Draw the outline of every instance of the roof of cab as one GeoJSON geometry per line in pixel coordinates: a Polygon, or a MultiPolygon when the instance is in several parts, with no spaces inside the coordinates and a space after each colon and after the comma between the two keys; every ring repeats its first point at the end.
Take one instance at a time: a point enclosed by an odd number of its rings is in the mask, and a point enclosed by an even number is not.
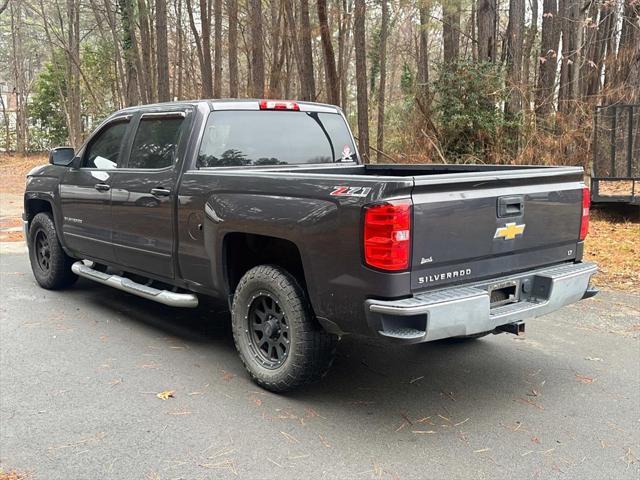
{"type": "MultiPolygon", "coordinates": [[[[159,110],[166,108],[201,104],[204,103],[208,104],[210,109],[215,111],[224,110],[259,110],[260,99],[202,99],[200,100],[190,100],[166,102],[127,107],[116,112],[118,114],[124,114],[136,111],[145,110],[159,110]]],[[[315,112],[337,113],[341,111],[340,107],[333,105],[315,102],[299,101],[293,101],[299,105],[300,111],[315,112]]]]}

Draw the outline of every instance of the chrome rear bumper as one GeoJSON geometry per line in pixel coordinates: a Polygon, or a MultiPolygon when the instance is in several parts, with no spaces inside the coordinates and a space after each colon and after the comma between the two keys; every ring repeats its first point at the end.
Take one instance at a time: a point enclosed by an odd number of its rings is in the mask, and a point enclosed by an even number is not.
{"type": "Polygon", "coordinates": [[[365,303],[365,311],[370,324],[380,335],[412,343],[416,343],[492,331],[500,326],[547,314],[583,298],[588,289],[591,276],[598,271],[595,263],[583,262],[549,267],[463,286],[453,287],[419,294],[410,298],[388,301],[368,299],[365,303]],[[518,284],[518,301],[491,308],[490,290],[493,286],[508,283],[518,284]]]}

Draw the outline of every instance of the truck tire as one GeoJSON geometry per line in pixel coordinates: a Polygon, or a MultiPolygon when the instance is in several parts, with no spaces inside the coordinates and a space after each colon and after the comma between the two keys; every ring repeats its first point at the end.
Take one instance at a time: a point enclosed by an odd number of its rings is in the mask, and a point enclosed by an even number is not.
{"type": "Polygon", "coordinates": [[[324,331],[315,319],[305,293],[293,276],[278,266],[262,265],[251,269],[241,278],[234,295],[232,309],[232,329],[236,347],[245,367],[255,383],[268,390],[275,392],[289,391],[320,379],[326,374],[334,359],[337,337],[324,331]]]}
{"type": "Polygon", "coordinates": [[[53,290],[60,289],[71,286],[78,278],[71,269],[74,260],[66,254],[59,243],[53,219],[50,213],[43,212],[36,215],[31,222],[28,238],[28,247],[31,266],[35,279],[42,288],[53,290]]]}

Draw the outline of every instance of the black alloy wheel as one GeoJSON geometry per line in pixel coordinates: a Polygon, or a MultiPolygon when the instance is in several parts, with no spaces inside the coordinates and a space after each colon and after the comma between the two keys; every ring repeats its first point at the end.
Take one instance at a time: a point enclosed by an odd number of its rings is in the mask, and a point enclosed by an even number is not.
{"type": "Polygon", "coordinates": [[[282,309],[275,298],[266,292],[260,292],[253,300],[249,309],[248,322],[248,328],[249,344],[264,367],[271,369],[278,368],[285,360],[290,353],[289,325],[282,309]]]}

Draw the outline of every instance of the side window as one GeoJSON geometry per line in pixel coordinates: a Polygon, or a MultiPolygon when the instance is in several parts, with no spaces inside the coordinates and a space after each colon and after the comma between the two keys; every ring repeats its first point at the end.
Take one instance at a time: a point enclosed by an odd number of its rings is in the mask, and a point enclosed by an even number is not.
{"type": "Polygon", "coordinates": [[[91,141],[86,150],[83,161],[82,166],[84,168],[113,169],[118,167],[119,156],[122,144],[129,122],[127,121],[119,121],[108,126],[104,129],[91,141]]]}
{"type": "Polygon", "coordinates": [[[174,164],[181,131],[181,128],[184,121],[183,117],[146,118],[143,116],[140,121],[134,141],[128,164],[128,168],[137,168],[156,169],[168,167],[174,164]]]}

